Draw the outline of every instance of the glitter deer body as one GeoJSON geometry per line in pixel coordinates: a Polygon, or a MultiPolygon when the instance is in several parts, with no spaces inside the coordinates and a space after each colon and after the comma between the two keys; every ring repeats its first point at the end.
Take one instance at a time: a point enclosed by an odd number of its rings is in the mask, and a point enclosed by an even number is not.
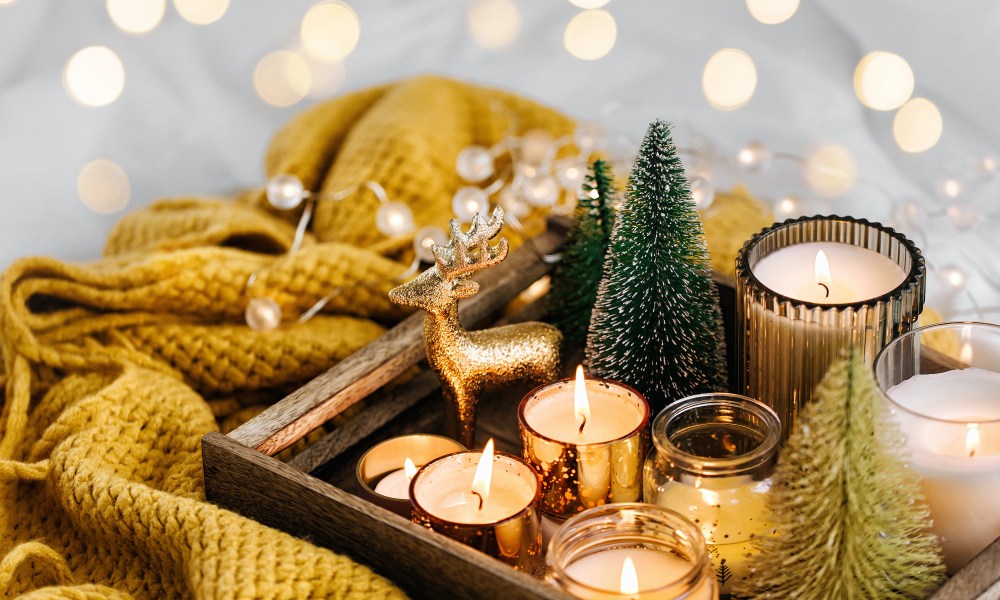
{"type": "Polygon", "coordinates": [[[447,405],[446,423],[447,433],[468,447],[473,447],[477,401],[482,392],[499,389],[520,382],[542,383],[558,379],[561,368],[560,349],[562,336],[558,329],[545,323],[529,322],[475,331],[466,331],[459,323],[457,305],[459,299],[471,297],[479,291],[479,285],[470,279],[471,274],[498,264],[507,256],[509,245],[503,237],[493,247],[489,241],[498,234],[503,222],[503,211],[498,207],[488,221],[476,214],[468,233],[463,233],[456,220],[450,222],[450,242],[447,246],[433,245],[432,250],[436,264],[411,281],[397,287],[388,294],[394,303],[423,308],[427,313],[424,323],[424,339],[428,362],[440,379],[447,405]]]}

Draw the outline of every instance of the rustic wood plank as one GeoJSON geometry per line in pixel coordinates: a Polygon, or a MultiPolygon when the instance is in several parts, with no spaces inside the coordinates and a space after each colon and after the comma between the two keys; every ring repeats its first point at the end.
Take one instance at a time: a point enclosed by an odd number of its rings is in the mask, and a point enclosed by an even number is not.
{"type": "Polygon", "coordinates": [[[360,415],[326,435],[289,461],[289,465],[302,471],[309,473],[371,435],[380,428],[439,389],[440,385],[435,373],[429,370],[424,370],[412,379],[394,388],[380,390],[367,398],[364,414],[360,415]]]}
{"type": "Polygon", "coordinates": [[[1000,538],[992,543],[978,555],[965,567],[947,581],[945,585],[932,596],[930,600],[1000,600],[1000,538]]]}
{"type": "MultiPolygon", "coordinates": [[[[412,315],[377,339],[261,413],[229,434],[232,439],[268,455],[276,454],[322,424],[384,385],[425,356],[422,335],[423,311],[412,315]]],[[[498,266],[480,273],[475,279],[483,288],[479,294],[459,304],[459,317],[465,327],[476,327],[525,288],[550,270],[552,265],[541,262],[534,252],[550,253],[557,249],[564,239],[563,232],[550,230],[534,238],[534,248],[520,247],[498,266]]]]}
{"type": "Polygon", "coordinates": [[[218,433],[210,433],[202,439],[207,499],[248,517],[348,555],[391,579],[414,598],[486,598],[571,600],[569,596],[542,582],[481,553],[425,529],[383,509],[362,500],[218,433]],[[252,495],[245,494],[248,489],[255,491],[252,495]]]}

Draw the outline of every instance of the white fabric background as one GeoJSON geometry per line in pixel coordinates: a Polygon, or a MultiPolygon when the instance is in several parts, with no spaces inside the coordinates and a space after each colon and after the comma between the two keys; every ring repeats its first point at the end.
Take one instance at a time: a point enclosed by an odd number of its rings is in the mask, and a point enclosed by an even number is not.
{"type": "MultiPolygon", "coordinates": [[[[563,28],[579,10],[564,0],[517,0],[523,22],[517,40],[503,50],[486,50],[472,43],[465,24],[468,2],[453,0],[352,0],[361,24],[361,41],[346,61],[345,91],[417,73],[434,72],[515,90],[583,118],[595,118],[609,101],[629,102],[633,127],[657,115],[693,127],[711,139],[720,153],[732,155],[746,140],[760,139],[776,150],[801,153],[823,141],[847,146],[858,159],[862,176],[876,181],[899,199],[919,198],[934,215],[943,205],[932,197],[934,183],[964,163],[1000,149],[1000,121],[997,117],[1000,4],[986,0],[952,3],[846,0],[805,1],[791,20],[771,27],[754,21],[741,1],[613,0],[605,7],[617,19],[618,40],[610,54],[592,63],[575,59],[562,47],[563,28]],[[916,95],[931,98],[942,110],[945,128],[941,141],[927,153],[906,156],[892,141],[892,114],[865,109],[855,98],[851,84],[854,67],[863,55],[876,48],[896,52],[906,58],[916,74],[916,95]],[[701,71],[712,52],[732,46],[750,53],[758,69],[757,93],[745,108],[727,113],[710,108],[701,92],[701,71]]],[[[109,158],[124,167],[132,186],[130,209],[160,197],[190,194],[223,194],[262,183],[262,154],[274,130],[314,98],[284,110],[268,106],[255,94],[251,77],[257,61],[271,50],[296,49],[299,24],[311,1],[238,0],[218,23],[199,27],[186,22],[169,5],[163,22],[153,32],[137,37],[117,30],[100,1],[19,0],[0,9],[0,225],[0,266],[29,253],[77,260],[97,257],[109,226],[119,217],[92,214],[79,200],[75,183],[81,167],[97,158],[109,158]],[[60,77],[66,61],[79,49],[96,43],[112,48],[124,62],[127,79],[122,97],[106,107],[89,108],[78,105],[64,91],[60,77]]],[[[931,276],[931,303],[953,317],[975,317],[972,300],[984,307],[1000,305],[999,190],[991,183],[972,194],[984,217],[976,232],[956,233],[942,217],[911,233],[935,268],[948,263],[966,265],[971,294],[947,295],[931,276]]],[[[841,199],[813,203],[814,209],[890,221],[893,209],[883,197],[860,188],[841,199]]],[[[790,190],[809,196],[796,171],[776,168],[750,181],[753,191],[770,198],[790,190]]],[[[997,322],[1000,310],[983,309],[980,317],[997,322]]]]}

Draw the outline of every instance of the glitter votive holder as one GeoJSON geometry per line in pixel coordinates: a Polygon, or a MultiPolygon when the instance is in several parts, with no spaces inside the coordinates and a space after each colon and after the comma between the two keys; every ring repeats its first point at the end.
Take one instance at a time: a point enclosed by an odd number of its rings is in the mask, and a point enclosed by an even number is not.
{"type": "Polygon", "coordinates": [[[711,393],[687,397],[670,405],[657,416],[653,423],[653,448],[644,466],[644,500],[677,511],[695,524],[707,540],[712,575],[724,595],[749,576],[749,561],[756,549],[754,540],[768,529],[765,499],[771,483],[770,475],[778,453],[781,427],[777,414],[761,402],[736,394],[711,393]]]}
{"type": "Polygon", "coordinates": [[[908,238],[888,227],[862,219],[834,216],[814,216],[778,222],[749,239],[738,254],[736,265],[736,391],[759,400],[772,407],[781,419],[784,440],[801,408],[812,399],[814,389],[844,347],[858,347],[865,361],[870,365],[878,351],[891,340],[910,330],[921,312],[925,296],[925,264],[921,252],[908,238]],[[828,259],[820,259],[820,248],[830,255],[828,259]]]}
{"type": "Polygon", "coordinates": [[[452,438],[430,434],[411,434],[388,439],[377,444],[364,453],[356,465],[356,473],[361,497],[406,518],[411,517],[411,507],[409,497],[409,483],[403,471],[405,461],[408,457],[418,468],[439,457],[467,449],[452,438]],[[378,487],[387,477],[398,480],[397,485],[378,487]]]}
{"type": "Polygon", "coordinates": [[[502,452],[495,452],[489,494],[480,507],[478,497],[472,492],[474,476],[482,455],[482,451],[466,451],[452,454],[436,459],[420,469],[410,484],[410,498],[414,522],[502,561],[521,571],[540,577],[544,572],[540,515],[538,508],[541,489],[536,472],[518,457],[502,452]]]}
{"type": "Polygon", "coordinates": [[[578,598],[597,600],[710,600],[718,598],[718,589],[711,576],[705,541],[697,527],[677,512],[658,506],[639,503],[622,503],[589,509],[567,520],[550,542],[546,559],[549,567],[547,579],[553,586],[578,598]]]}
{"type": "Polygon", "coordinates": [[[541,386],[531,391],[523,398],[518,410],[523,456],[540,474],[542,485],[541,509],[547,517],[558,522],[587,509],[615,502],[632,502],[640,500],[642,491],[642,464],[648,445],[649,406],[643,396],[629,386],[613,381],[587,378],[585,384],[592,414],[583,434],[578,435],[573,414],[574,379],[565,379],[541,386]],[[570,423],[568,428],[557,425],[570,423]]]}

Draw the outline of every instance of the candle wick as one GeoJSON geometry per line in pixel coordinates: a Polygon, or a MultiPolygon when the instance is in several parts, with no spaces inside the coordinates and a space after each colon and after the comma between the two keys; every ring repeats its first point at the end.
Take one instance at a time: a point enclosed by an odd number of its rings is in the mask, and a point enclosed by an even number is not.
{"type": "Polygon", "coordinates": [[[587,423],[587,419],[584,415],[582,422],[579,427],[579,433],[582,434],[587,423]]]}
{"type": "Polygon", "coordinates": [[[818,282],[818,285],[822,286],[824,288],[825,292],[825,297],[829,299],[830,292],[829,287],[825,284],[821,282],[818,282]]]}
{"type": "Polygon", "coordinates": [[[973,449],[970,449],[969,456],[970,458],[974,457],[975,452],[975,448],[971,448],[973,449]]]}
{"type": "Polygon", "coordinates": [[[482,510],[484,502],[481,494],[474,490],[471,493],[476,496],[479,500],[479,505],[477,509],[482,510]]]}

